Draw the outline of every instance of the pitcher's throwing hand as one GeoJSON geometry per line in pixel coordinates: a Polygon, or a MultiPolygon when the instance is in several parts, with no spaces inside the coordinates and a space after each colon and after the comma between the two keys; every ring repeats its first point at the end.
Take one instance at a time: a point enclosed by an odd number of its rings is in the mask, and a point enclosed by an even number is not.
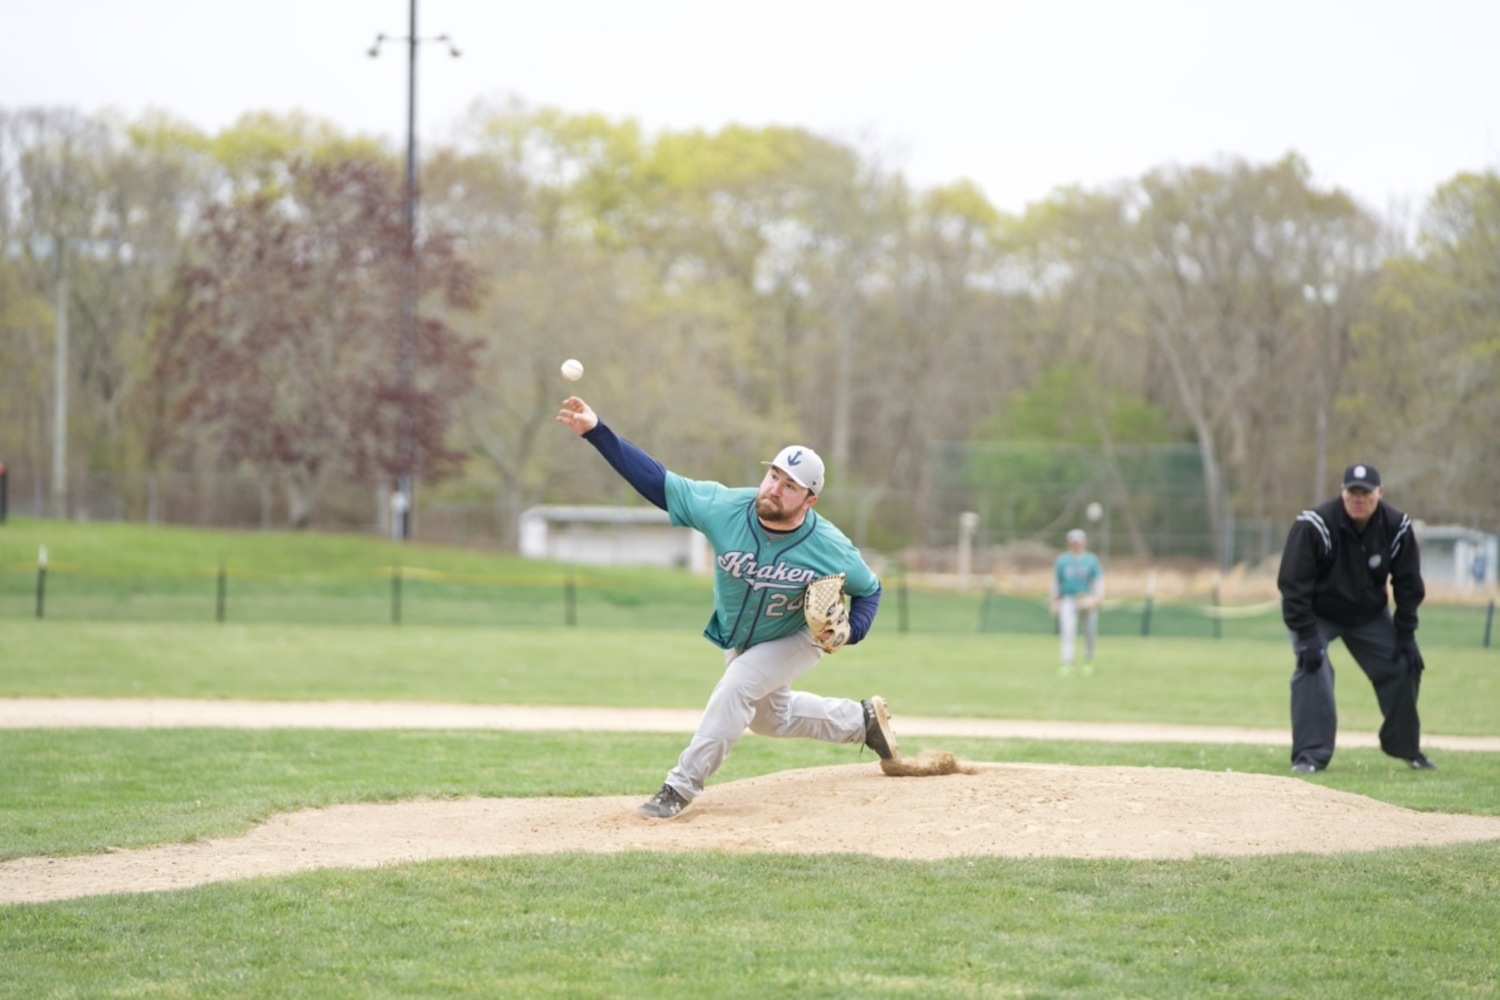
{"type": "Polygon", "coordinates": [[[585,401],[576,396],[570,396],[563,402],[562,407],[556,417],[556,421],[567,426],[576,434],[582,436],[598,425],[598,416],[585,401]]]}

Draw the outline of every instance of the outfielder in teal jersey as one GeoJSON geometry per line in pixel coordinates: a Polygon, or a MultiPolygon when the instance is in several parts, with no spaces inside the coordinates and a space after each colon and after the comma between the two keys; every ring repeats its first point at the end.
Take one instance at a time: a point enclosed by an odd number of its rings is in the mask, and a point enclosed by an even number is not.
{"type": "Polygon", "coordinates": [[[1100,603],[1103,597],[1104,580],[1100,562],[1092,552],[1086,551],[1086,534],[1080,529],[1073,529],[1067,533],[1067,550],[1055,560],[1051,590],[1051,611],[1057,616],[1060,636],[1060,673],[1067,677],[1074,669],[1075,646],[1080,617],[1084,624],[1085,639],[1084,674],[1091,674],[1097,639],[1097,625],[1100,603]]]}
{"type": "Polygon", "coordinates": [[[845,590],[851,597],[849,646],[864,639],[878,610],[882,585],[859,551],[839,529],[813,510],[824,485],[824,463],[811,448],[790,445],[771,460],[759,488],[735,488],[673,474],[635,445],[614,434],[581,398],[567,398],[556,419],[590,442],[643,497],[668,512],[673,524],[695,528],[708,539],[715,556],[712,614],[703,635],[724,652],[724,672],[711,695],[695,734],[658,793],[637,810],[649,818],[672,818],[698,797],[746,729],[761,735],[870,746],[883,760],[895,756],[896,745],[883,699],[829,698],[790,689],[792,683],[827,655],[808,630],[803,610],[806,586],[817,577],[846,573],[845,590]]]}

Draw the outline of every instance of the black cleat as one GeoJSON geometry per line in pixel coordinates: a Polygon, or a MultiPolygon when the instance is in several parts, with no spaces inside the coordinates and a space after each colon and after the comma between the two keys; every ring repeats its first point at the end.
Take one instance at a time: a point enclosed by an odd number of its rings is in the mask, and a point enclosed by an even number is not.
{"type": "Polygon", "coordinates": [[[878,695],[862,701],[865,725],[865,735],[864,746],[869,747],[883,760],[891,760],[899,755],[899,749],[891,727],[891,720],[884,699],[878,695]]]}
{"type": "Polygon", "coordinates": [[[1407,759],[1407,763],[1410,768],[1414,770],[1437,770],[1436,765],[1422,753],[1418,753],[1413,757],[1407,759]]]}
{"type": "Polygon", "coordinates": [[[659,792],[637,808],[639,815],[654,819],[670,819],[681,813],[690,803],[668,784],[664,784],[659,792]]]}

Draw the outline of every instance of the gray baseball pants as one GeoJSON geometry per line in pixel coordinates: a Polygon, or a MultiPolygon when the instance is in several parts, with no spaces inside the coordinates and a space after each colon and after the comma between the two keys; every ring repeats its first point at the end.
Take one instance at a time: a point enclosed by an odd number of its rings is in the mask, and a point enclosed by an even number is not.
{"type": "Polygon", "coordinates": [[[840,744],[863,743],[865,735],[862,703],[844,698],[829,698],[790,689],[791,684],[817,664],[825,654],[805,628],[794,634],[744,649],[725,650],[725,671],[711,694],[694,736],[665,781],[689,802],[702,793],[707,779],[717,771],[747,728],[760,736],[808,738],[840,744]]]}

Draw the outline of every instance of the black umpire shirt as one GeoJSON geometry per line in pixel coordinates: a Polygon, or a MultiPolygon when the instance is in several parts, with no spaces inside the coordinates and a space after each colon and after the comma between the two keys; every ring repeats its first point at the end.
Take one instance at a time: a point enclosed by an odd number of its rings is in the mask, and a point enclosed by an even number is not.
{"type": "Polygon", "coordinates": [[[1340,625],[1357,628],[1386,609],[1388,580],[1395,599],[1394,624],[1398,633],[1415,631],[1418,623],[1417,609],[1426,595],[1420,571],[1420,554],[1409,516],[1381,500],[1361,533],[1346,514],[1341,497],[1335,497],[1299,514],[1288,535],[1278,576],[1285,625],[1300,638],[1311,639],[1317,636],[1315,617],[1340,625]]]}

